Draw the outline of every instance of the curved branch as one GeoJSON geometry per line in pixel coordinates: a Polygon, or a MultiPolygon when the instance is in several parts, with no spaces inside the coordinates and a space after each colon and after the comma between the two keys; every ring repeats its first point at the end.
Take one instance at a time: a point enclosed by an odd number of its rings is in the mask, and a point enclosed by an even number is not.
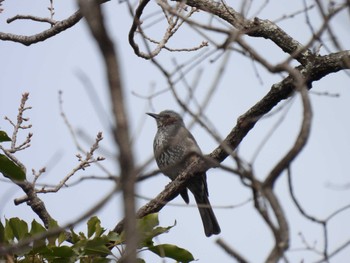
{"type": "Polygon", "coordinates": [[[81,13],[82,12],[78,11],[72,15],[68,18],[59,22],[57,22],[49,29],[37,34],[30,36],[14,35],[16,34],[6,33],[0,32],[0,40],[9,41],[20,43],[24,45],[29,46],[36,43],[44,41],[49,38],[54,36],[69,28],[73,26],[78,22],[79,22],[82,17],[81,13]]]}
{"type": "MultiPolygon", "coordinates": [[[[208,45],[204,41],[199,47],[190,48],[172,49],[166,46],[167,43],[170,39],[178,30],[183,24],[185,20],[181,18],[180,12],[172,10],[172,8],[165,2],[159,2],[158,4],[163,10],[163,12],[167,11],[172,15],[167,18],[168,26],[164,33],[163,38],[159,41],[154,40],[147,36],[146,35],[141,27],[142,22],[140,18],[145,8],[150,1],[148,0],[142,0],[136,9],[132,25],[129,31],[128,38],[130,46],[133,48],[135,54],[140,57],[148,60],[153,58],[159,54],[163,48],[170,51],[194,51],[206,46],[208,45]],[[138,30],[146,44],[146,40],[157,45],[152,52],[148,46],[148,53],[140,51],[139,45],[135,41],[135,34],[138,30]]],[[[185,16],[188,18],[194,13],[195,9],[194,9],[185,16]]],[[[132,13],[131,6],[129,11],[132,13]]]]}
{"type": "MultiPolygon", "coordinates": [[[[82,16],[80,10],[79,10],[65,20],[55,22],[51,28],[40,33],[30,36],[17,35],[15,34],[0,32],[0,40],[9,41],[20,43],[27,46],[41,42],[60,33],[73,26],[81,20],[82,16]]],[[[42,18],[41,19],[36,17],[33,19],[33,16],[26,16],[20,15],[22,16],[17,16],[8,20],[8,23],[20,18],[32,19],[33,20],[43,22],[50,22],[46,19],[42,18]]],[[[110,1],[111,0],[98,0],[97,3],[100,4],[110,1]]]]}
{"type": "Polygon", "coordinates": [[[288,249],[289,245],[289,228],[288,223],[286,219],[286,216],[278,199],[276,195],[273,191],[271,187],[264,187],[262,192],[264,196],[268,201],[272,209],[277,221],[278,226],[271,229],[273,231],[275,242],[275,244],[265,262],[279,262],[284,252],[288,249]]]}
{"type": "Polygon", "coordinates": [[[55,20],[54,19],[38,17],[30,15],[17,15],[11,18],[7,19],[7,23],[12,23],[13,21],[20,20],[30,20],[38,22],[45,22],[51,24],[53,26],[57,23],[59,22],[55,20]]]}
{"type": "MultiPolygon", "coordinates": [[[[252,37],[261,37],[272,41],[285,52],[289,54],[303,65],[306,65],[313,55],[312,52],[290,36],[274,23],[268,20],[264,20],[257,18],[250,20],[245,18],[231,7],[227,5],[222,1],[219,2],[207,0],[187,0],[186,4],[217,16],[223,19],[244,34],[246,34],[252,37]]],[[[171,0],[174,1],[182,1],[180,0],[171,0]]]]}
{"type": "MultiPolygon", "coordinates": [[[[226,151],[228,146],[233,152],[247,134],[253,128],[260,118],[270,111],[275,106],[281,101],[291,96],[295,89],[295,81],[293,76],[289,75],[282,81],[273,85],[270,91],[257,103],[239,118],[236,125],[227,136],[225,139],[209,156],[217,162],[220,163],[228,157],[230,152],[226,151]]],[[[198,158],[192,163],[173,181],[159,194],[152,200],[138,210],[137,217],[140,218],[148,214],[158,212],[170,201],[177,196],[180,191],[186,186],[186,182],[199,171],[206,171],[215,165],[206,163],[198,158]]],[[[314,65],[307,69],[301,66],[294,69],[299,70],[301,75],[308,84],[320,79],[329,74],[344,69],[350,69],[350,64],[346,62],[350,59],[350,51],[344,51],[316,58],[314,65]]],[[[113,230],[119,234],[123,229],[124,220],[121,220],[113,230]]]]}
{"type": "Polygon", "coordinates": [[[142,54],[138,45],[134,40],[134,36],[136,31],[140,24],[140,18],[142,14],[144,9],[149,2],[151,0],[141,0],[135,12],[133,23],[129,31],[128,38],[129,42],[135,53],[136,54],[142,57],[146,56],[147,57],[146,55],[140,55],[142,54]]]}
{"type": "Polygon", "coordinates": [[[306,144],[310,134],[312,114],[312,111],[308,93],[307,88],[301,77],[298,72],[291,72],[291,74],[295,74],[296,84],[296,88],[300,93],[303,106],[303,118],[301,128],[298,136],[293,146],[288,152],[276,165],[271,171],[263,184],[272,188],[275,182],[280,175],[290,164],[299,154],[306,144]]]}
{"type": "MultiPolygon", "coordinates": [[[[261,117],[267,113],[280,102],[290,97],[294,90],[294,77],[290,75],[278,83],[274,84],[266,95],[245,113],[238,118],[236,126],[231,131],[220,145],[209,155],[214,159],[221,162],[228,157],[229,153],[226,151],[224,146],[229,146],[233,151],[248,133],[255,125],[261,117]]],[[[329,74],[345,69],[350,69],[350,51],[343,51],[326,55],[317,57],[314,61],[314,63],[310,63],[310,65],[307,69],[299,65],[296,69],[300,71],[300,72],[309,87],[313,81],[316,81],[324,77],[329,74]]]]}

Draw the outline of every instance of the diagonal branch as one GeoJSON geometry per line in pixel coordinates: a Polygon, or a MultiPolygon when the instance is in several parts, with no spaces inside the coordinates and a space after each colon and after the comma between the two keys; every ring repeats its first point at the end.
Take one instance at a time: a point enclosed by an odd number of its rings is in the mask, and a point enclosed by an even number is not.
{"type": "Polygon", "coordinates": [[[94,1],[77,0],[89,26],[91,32],[99,47],[105,63],[107,76],[112,102],[113,111],[116,127],[112,127],[115,142],[119,149],[119,158],[120,180],[124,201],[124,212],[127,224],[125,228],[127,245],[123,260],[123,262],[136,262],[136,252],[138,241],[136,227],[135,204],[134,198],[135,194],[134,186],[136,179],[136,170],[134,166],[134,162],[130,134],[127,114],[119,65],[118,57],[115,45],[109,36],[104,24],[104,20],[100,5],[94,1]]]}
{"type": "MultiPolygon", "coordinates": [[[[0,40],[9,41],[20,43],[27,46],[41,42],[58,34],[73,26],[81,20],[82,16],[80,10],[78,10],[68,18],[61,21],[54,21],[51,19],[44,18],[40,18],[32,16],[19,15],[9,19],[8,24],[18,19],[31,19],[35,21],[42,22],[48,22],[52,25],[51,28],[37,34],[29,36],[18,35],[9,33],[0,32],[0,40]]],[[[110,1],[108,0],[97,0],[98,4],[100,4],[110,1]]]]}
{"type": "MultiPolygon", "coordinates": [[[[193,157],[194,161],[173,181],[166,186],[165,189],[149,202],[138,210],[136,214],[137,218],[141,218],[149,214],[159,212],[166,204],[177,196],[186,186],[189,179],[197,175],[198,171],[205,171],[209,169],[209,166],[205,162],[205,160],[199,157],[193,157]]],[[[115,232],[120,233],[123,231],[125,222],[128,222],[124,219],[118,223],[113,230],[115,232]]]]}
{"type": "MultiPolygon", "coordinates": [[[[274,23],[268,20],[264,20],[257,18],[251,20],[247,19],[242,15],[231,7],[225,4],[224,1],[196,0],[187,0],[186,4],[217,16],[224,20],[240,31],[240,33],[246,34],[252,37],[259,37],[271,40],[273,42],[285,52],[289,54],[303,65],[307,64],[313,55],[311,51],[304,48],[304,46],[290,36],[274,23]]],[[[174,1],[182,1],[180,0],[171,0],[174,1]]]]}
{"type": "MultiPolygon", "coordinates": [[[[280,102],[290,97],[294,91],[294,80],[293,76],[289,75],[280,82],[273,85],[268,93],[249,110],[238,118],[236,126],[231,131],[220,145],[209,155],[214,159],[221,162],[228,157],[229,153],[226,153],[224,145],[229,147],[233,150],[236,148],[248,133],[255,125],[261,117],[267,113],[280,102]]],[[[297,67],[308,86],[313,82],[321,79],[329,74],[345,69],[350,69],[350,63],[347,62],[350,60],[350,51],[343,51],[341,52],[333,53],[329,55],[317,57],[314,62],[313,65],[306,69],[301,66],[297,67]]]]}
{"type": "Polygon", "coordinates": [[[15,34],[0,32],[0,40],[9,41],[20,43],[24,45],[29,46],[36,43],[44,41],[49,38],[54,36],[75,25],[75,24],[79,22],[82,17],[81,13],[82,12],[78,11],[66,19],[59,22],[56,22],[51,28],[44,31],[40,33],[30,36],[17,35],[15,34]]]}
{"type": "MultiPolygon", "coordinates": [[[[266,114],[280,102],[291,96],[295,90],[295,80],[291,74],[280,82],[273,85],[268,93],[258,102],[238,119],[236,126],[234,127],[224,140],[209,156],[217,162],[220,163],[228,157],[230,153],[226,150],[228,146],[233,152],[252,128],[253,128],[260,118],[266,114]]],[[[199,171],[207,171],[212,164],[207,164],[199,158],[192,163],[173,181],[159,194],[152,200],[138,210],[137,217],[140,218],[151,213],[159,212],[167,203],[177,196],[180,191],[186,187],[186,182],[199,171]]],[[[331,73],[350,68],[350,66],[346,61],[350,59],[350,51],[345,51],[317,58],[313,67],[306,69],[301,66],[296,68],[304,79],[305,83],[311,84],[312,82],[320,79],[331,73]]],[[[113,230],[119,233],[123,230],[125,220],[121,220],[113,230]]],[[[311,87],[311,85],[306,86],[311,87]]]]}

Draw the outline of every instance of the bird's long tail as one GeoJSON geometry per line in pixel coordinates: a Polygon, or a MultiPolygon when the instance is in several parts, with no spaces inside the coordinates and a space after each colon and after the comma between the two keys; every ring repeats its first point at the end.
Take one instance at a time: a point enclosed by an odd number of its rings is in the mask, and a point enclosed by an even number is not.
{"type": "Polygon", "coordinates": [[[214,234],[218,234],[222,231],[221,230],[215,215],[208,198],[205,192],[203,192],[199,194],[194,194],[195,199],[197,203],[199,211],[203,224],[205,233],[207,237],[208,237],[214,234]]]}

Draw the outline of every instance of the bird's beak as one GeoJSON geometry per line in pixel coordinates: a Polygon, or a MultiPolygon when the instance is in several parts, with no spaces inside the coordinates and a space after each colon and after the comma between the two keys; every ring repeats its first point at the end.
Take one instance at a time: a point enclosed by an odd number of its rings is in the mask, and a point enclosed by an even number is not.
{"type": "Polygon", "coordinates": [[[159,115],[154,113],[145,113],[148,115],[156,119],[160,118],[159,117],[159,115]]]}

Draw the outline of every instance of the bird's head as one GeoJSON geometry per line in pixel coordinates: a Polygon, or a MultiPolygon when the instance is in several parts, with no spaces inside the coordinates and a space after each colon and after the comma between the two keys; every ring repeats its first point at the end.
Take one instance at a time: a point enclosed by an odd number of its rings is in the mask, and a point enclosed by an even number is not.
{"type": "Polygon", "coordinates": [[[183,120],[181,116],[177,113],[173,111],[169,110],[164,110],[158,114],[152,113],[145,113],[147,114],[155,119],[157,123],[157,126],[158,128],[165,127],[172,125],[177,124],[183,125],[183,120]]]}

